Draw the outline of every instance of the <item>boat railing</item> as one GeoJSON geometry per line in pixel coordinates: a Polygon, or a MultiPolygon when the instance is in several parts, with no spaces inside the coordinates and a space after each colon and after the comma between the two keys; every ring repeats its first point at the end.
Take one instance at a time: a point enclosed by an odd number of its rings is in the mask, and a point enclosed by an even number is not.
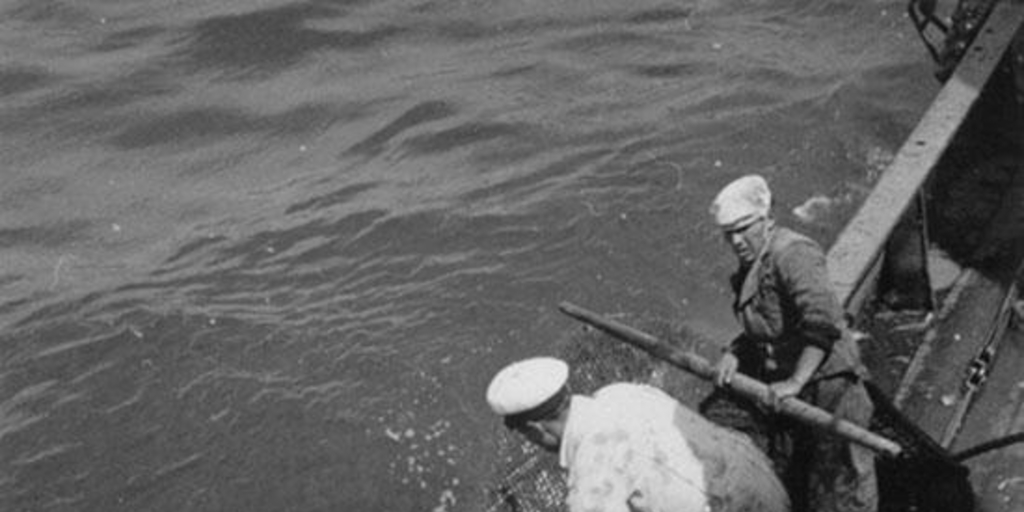
{"type": "Polygon", "coordinates": [[[1010,0],[997,3],[953,72],[878,182],[831,247],[827,255],[831,281],[842,304],[852,318],[857,317],[869,297],[876,296],[879,275],[886,258],[887,246],[892,245],[894,236],[911,237],[909,245],[917,248],[917,276],[922,280],[927,295],[918,301],[934,307],[934,300],[928,284],[928,225],[926,214],[924,188],[935,168],[974,106],[1024,20],[1024,1],[1010,0]],[[902,223],[909,223],[913,229],[896,229],[902,223]]]}

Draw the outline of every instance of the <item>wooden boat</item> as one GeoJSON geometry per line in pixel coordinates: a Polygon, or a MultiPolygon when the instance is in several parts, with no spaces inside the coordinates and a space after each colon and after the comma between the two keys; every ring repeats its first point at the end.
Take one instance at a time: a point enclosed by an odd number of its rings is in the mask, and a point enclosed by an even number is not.
{"type": "MultiPolygon", "coordinates": [[[[993,512],[1024,510],[1024,414],[1024,333],[1019,322],[1024,309],[1018,290],[1024,282],[1024,4],[1014,0],[960,0],[946,22],[940,21],[934,1],[910,0],[909,13],[937,64],[936,76],[944,86],[873,191],[828,253],[833,283],[852,318],[870,327],[876,341],[905,336],[916,349],[892,392],[892,404],[917,432],[917,438],[968,470],[976,511],[993,512]],[[925,312],[921,328],[906,330],[896,322],[879,320],[879,301],[892,296],[925,312]],[[947,289],[936,291],[928,255],[937,246],[943,246],[962,269],[947,289]],[[940,41],[930,38],[929,31],[944,36],[940,41]]],[[[899,510],[900,503],[888,503],[888,510],[899,510]]]]}

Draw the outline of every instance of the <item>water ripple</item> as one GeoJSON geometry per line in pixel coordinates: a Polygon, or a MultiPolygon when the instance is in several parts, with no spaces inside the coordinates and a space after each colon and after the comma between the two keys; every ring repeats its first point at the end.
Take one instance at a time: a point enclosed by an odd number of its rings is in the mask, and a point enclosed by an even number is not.
{"type": "Polygon", "coordinates": [[[202,21],[188,32],[186,46],[176,52],[173,58],[187,68],[197,70],[234,71],[244,78],[252,79],[283,70],[322,50],[337,50],[346,51],[371,49],[406,31],[400,27],[383,26],[366,30],[334,31],[314,29],[307,26],[308,21],[344,16],[344,11],[323,4],[300,3],[243,14],[214,17],[202,21]]]}
{"type": "Polygon", "coordinates": [[[403,113],[396,119],[383,128],[351,147],[345,154],[360,154],[373,156],[381,152],[390,140],[406,131],[419,125],[436,121],[447,118],[455,114],[457,110],[451,103],[440,101],[426,101],[418,104],[403,113]]]}
{"type": "Polygon", "coordinates": [[[0,69],[0,97],[22,93],[50,85],[58,79],[42,68],[35,67],[13,66],[2,66],[0,69]]]}
{"type": "Polygon", "coordinates": [[[237,109],[220,107],[208,107],[179,110],[170,114],[160,115],[147,114],[144,119],[129,124],[120,132],[110,137],[109,143],[121,149],[138,149],[167,144],[191,144],[214,145],[226,138],[247,134],[266,133],[281,136],[298,137],[309,136],[326,130],[337,120],[343,117],[342,112],[330,105],[309,104],[300,106],[279,114],[261,115],[237,109]]]}

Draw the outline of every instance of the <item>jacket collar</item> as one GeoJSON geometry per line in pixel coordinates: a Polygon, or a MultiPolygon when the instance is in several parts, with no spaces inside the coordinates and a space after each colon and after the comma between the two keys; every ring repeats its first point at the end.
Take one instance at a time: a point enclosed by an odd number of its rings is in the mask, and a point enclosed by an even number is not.
{"type": "Polygon", "coordinates": [[[749,302],[756,294],[759,287],[761,274],[768,258],[770,245],[772,245],[777,231],[776,227],[773,222],[767,226],[767,233],[764,243],[757,256],[751,264],[745,275],[736,300],[736,309],[739,310],[749,302]]]}
{"type": "Polygon", "coordinates": [[[559,450],[559,463],[562,468],[568,468],[574,457],[581,439],[584,433],[588,419],[592,419],[594,404],[593,398],[583,395],[573,395],[570,402],[568,419],[563,433],[559,450]]]}

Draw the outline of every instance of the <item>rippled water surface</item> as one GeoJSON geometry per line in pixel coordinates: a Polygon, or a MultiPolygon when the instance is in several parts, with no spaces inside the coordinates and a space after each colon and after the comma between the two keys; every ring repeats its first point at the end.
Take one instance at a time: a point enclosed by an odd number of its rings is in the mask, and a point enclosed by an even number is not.
{"type": "Polygon", "coordinates": [[[514,358],[547,353],[576,326],[555,308],[566,299],[603,312],[640,312],[681,322],[713,338],[733,331],[725,282],[734,262],[705,216],[708,202],[719,186],[744,172],[762,172],[773,182],[780,219],[829,244],[937,91],[927,56],[903,13],[903,2],[868,0],[695,1],[531,0],[111,1],[9,0],[0,2],[0,245],[4,264],[0,278],[0,509],[14,511],[349,511],[465,511],[491,508],[500,428],[482,399],[492,372],[514,358]]]}

